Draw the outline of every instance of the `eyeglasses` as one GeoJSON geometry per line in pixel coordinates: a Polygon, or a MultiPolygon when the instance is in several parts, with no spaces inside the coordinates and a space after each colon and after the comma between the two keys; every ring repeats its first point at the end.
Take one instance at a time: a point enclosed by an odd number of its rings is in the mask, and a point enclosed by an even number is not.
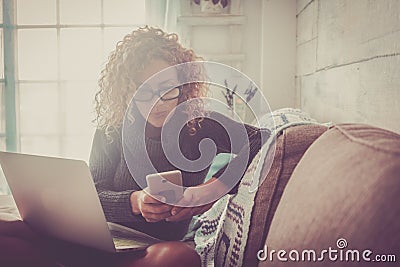
{"type": "Polygon", "coordinates": [[[170,87],[154,91],[149,88],[142,88],[138,91],[135,94],[133,98],[135,101],[142,102],[147,102],[152,100],[154,96],[158,96],[160,100],[166,101],[173,100],[179,98],[182,94],[182,86],[177,86],[179,87],[174,87],[172,88],[170,87]]]}

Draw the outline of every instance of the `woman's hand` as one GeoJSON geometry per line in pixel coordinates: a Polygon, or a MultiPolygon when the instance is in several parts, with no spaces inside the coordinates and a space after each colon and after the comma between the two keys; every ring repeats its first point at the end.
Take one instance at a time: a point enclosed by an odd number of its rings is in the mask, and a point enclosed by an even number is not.
{"type": "Polygon", "coordinates": [[[174,206],[171,211],[172,216],[165,220],[171,222],[179,221],[192,218],[194,216],[203,213],[212,207],[214,203],[224,195],[225,195],[227,191],[227,187],[221,182],[216,178],[213,177],[205,183],[194,187],[190,187],[185,190],[183,198],[178,202],[177,206],[174,206]]]}
{"type": "MultiPolygon", "coordinates": [[[[143,190],[139,190],[141,191],[136,191],[131,194],[130,198],[132,210],[133,214],[138,215],[140,213],[147,222],[157,222],[165,219],[171,216],[171,212],[172,206],[163,203],[154,198],[143,190]]],[[[160,199],[164,201],[163,199],[163,197],[160,199]]]]}

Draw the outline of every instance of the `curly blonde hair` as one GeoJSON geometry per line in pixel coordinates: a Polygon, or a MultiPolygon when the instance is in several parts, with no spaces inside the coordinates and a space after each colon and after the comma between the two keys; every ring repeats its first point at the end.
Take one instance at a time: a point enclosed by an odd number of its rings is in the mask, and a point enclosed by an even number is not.
{"type": "MultiPolygon", "coordinates": [[[[135,84],[135,78],[152,59],[162,59],[172,66],[177,64],[202,60],[202,58],[197,56],[193,50],[184,48],[179,42],[177,34],[171,33],[167,33],[160,29],[147,26],[144,26],[126,35],[123,40],[118,42],[115,49],[108,58],[108,62],[102,71],[98,82],[99,90],[95,96],[95,106],[97,127],[103,130],[107,135],[121,127],[126,110],[133,95],[140,84],[135,84]]],[[[179,100],[179,103],[187,100],[199,98],[207,95],[207,88],[205,84],[200,82],[192,82],[182,86],[182,95],[179,100]]],[[[196,105],[188,105],[187,112],[190,118],[195,118],[202,115],[203,108],[202,101],[195,101],[196,105]]],[[[203,76],[202,70],[193,68],[189,68],[183,75],[195,76],[193,80],[201,81],[203,76]]],[[[193,135],[200,124],[201,119],[191,119],[188,123],[189,130],[193,135]]]]}

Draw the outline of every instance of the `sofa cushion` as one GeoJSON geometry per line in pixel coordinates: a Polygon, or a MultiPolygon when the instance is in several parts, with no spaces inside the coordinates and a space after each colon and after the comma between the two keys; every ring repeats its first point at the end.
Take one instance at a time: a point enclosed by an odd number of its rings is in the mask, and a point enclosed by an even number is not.
{"type": "Polygon", "coordinates": [[[252,212],[251,221],[244,258],[244,265],[249,266],[257,266],[258,262],[256,255],[258,251],[264,244],[270,225],[272,219],[285,187],[295,167],[307,149],[321,134],[327,130],[328,127],[314,124],[305,125],[290,127],[284,130],[280,136],[276,140],[276,147],[274,155],[267,154],[265,162],[270,162],[271,155],[273,158],[272,165],[268,172],[267,168],[263,169],[262,176],[264,179],[263,183],[259,186],[256,196],[252,212]]]}
{"type": "MultiPolygon", "coordinates": [[[[286,187],[273,219],[262,256],[263,260],[259,266],[310,266],[310,261],[301,261],[304,250],[315,250],[317,258],[324,259],[311,265],[314,266],[388,266],[379,262],[365,262],[362,258],[362,253],[367,249],[372,251],[372,255],[366,254],[367,258],[374,259],[376,254],[397,255],[397,265],[399,260],[400,227],[400,135],[381,129],[365,125],[353,124],[341,124],[333,127],[325,133],[311,145],[295,169],[286,187]],[[322,250],[330,248],[337,251],[336,255],[344,255],[335,261],[329,259],[326,253],[321,257],[322,250]],[[278,259],[276,252],[271,262],[270,251],[285,250],[286,254],[280,258],[286,258],[288,263],[278,259]],[[346,262],[346,258],[350,260],[356,259],[359,254],[360,262],[346,262]],[[295,262],[297,256],[293,249],[300,253],[299,261],[295,262]]],[[[314,258],[313,252],[306,252],[304,256],[314,258]]]]}

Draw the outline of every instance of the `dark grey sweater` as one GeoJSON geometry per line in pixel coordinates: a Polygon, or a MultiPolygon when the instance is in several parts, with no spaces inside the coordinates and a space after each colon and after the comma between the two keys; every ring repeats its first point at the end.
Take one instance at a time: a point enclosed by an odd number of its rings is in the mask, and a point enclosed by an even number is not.
{"type": "MultiPolygon", "coordinates": [[[[170,222],[162,221],[154,223],[146,222],[141,215],[134,215],[131,210],[130,197],[131,193],[141,189],[132,177],[125,160],[122,148],[121,128],[114,132],[109,141],[103,131],[98,129],[95,133],[89,163],[90,168],[107,221],[119,223],[129,227],[137,229],[156,237],[166,240],[179,240],[186,234],[190,220],[178,222],[170,222]]],[[[238,155],[232,161],[233,165],[242,158],[247,156],[249,150],[247,165],[248,166],[261,147],[261,133],[264,142],[270,131],[260,129],[244,124],[247,136],[243,136],[243,125],[218,113],[212,112],[210,118],[206,118],[201,122],[201,126],[194,135],[190,135],[186,127],[180,132],[179,141],[181,152],[186,158],[193,160],[199,158],[200,152],[198,148],[201,140],[205,138],[210,138],[214,141],[217,148],[217,153],[232,153],[238,155]],[[227,132],[241,134],[239,140],[244,142],[238,145],[241,149],[233,152],[227,132]],[[217,123],[213,118],[223,123],[217,123]],[[226,127],[226,131],[222,125],[226,127]]],[[[158,172],[178,169],[167,160],[162,148],[160,137],[145,137],[146,149],[152,163],[158,172]]],[[[203,183],[208,171],[209,167],[199,172],[188,172],[182,171],[183,186],[194,186],[203,183]]],[[[141,169],[141,161],[144,153],[140,148],[134,149],[134,161],[142,177],[153,172],[144,167],[141,169]]],[[[224,173],[226,166],[212,176],[217,178],[221,177],[223,182],[238,173],[233,170],[224,173]]],[[[137,133],[132,133],[132,139],[135,140],[142,137],[137,133]]],[[[238,187],[234,187],[230,193],[235,193],[238,187]]]]}

